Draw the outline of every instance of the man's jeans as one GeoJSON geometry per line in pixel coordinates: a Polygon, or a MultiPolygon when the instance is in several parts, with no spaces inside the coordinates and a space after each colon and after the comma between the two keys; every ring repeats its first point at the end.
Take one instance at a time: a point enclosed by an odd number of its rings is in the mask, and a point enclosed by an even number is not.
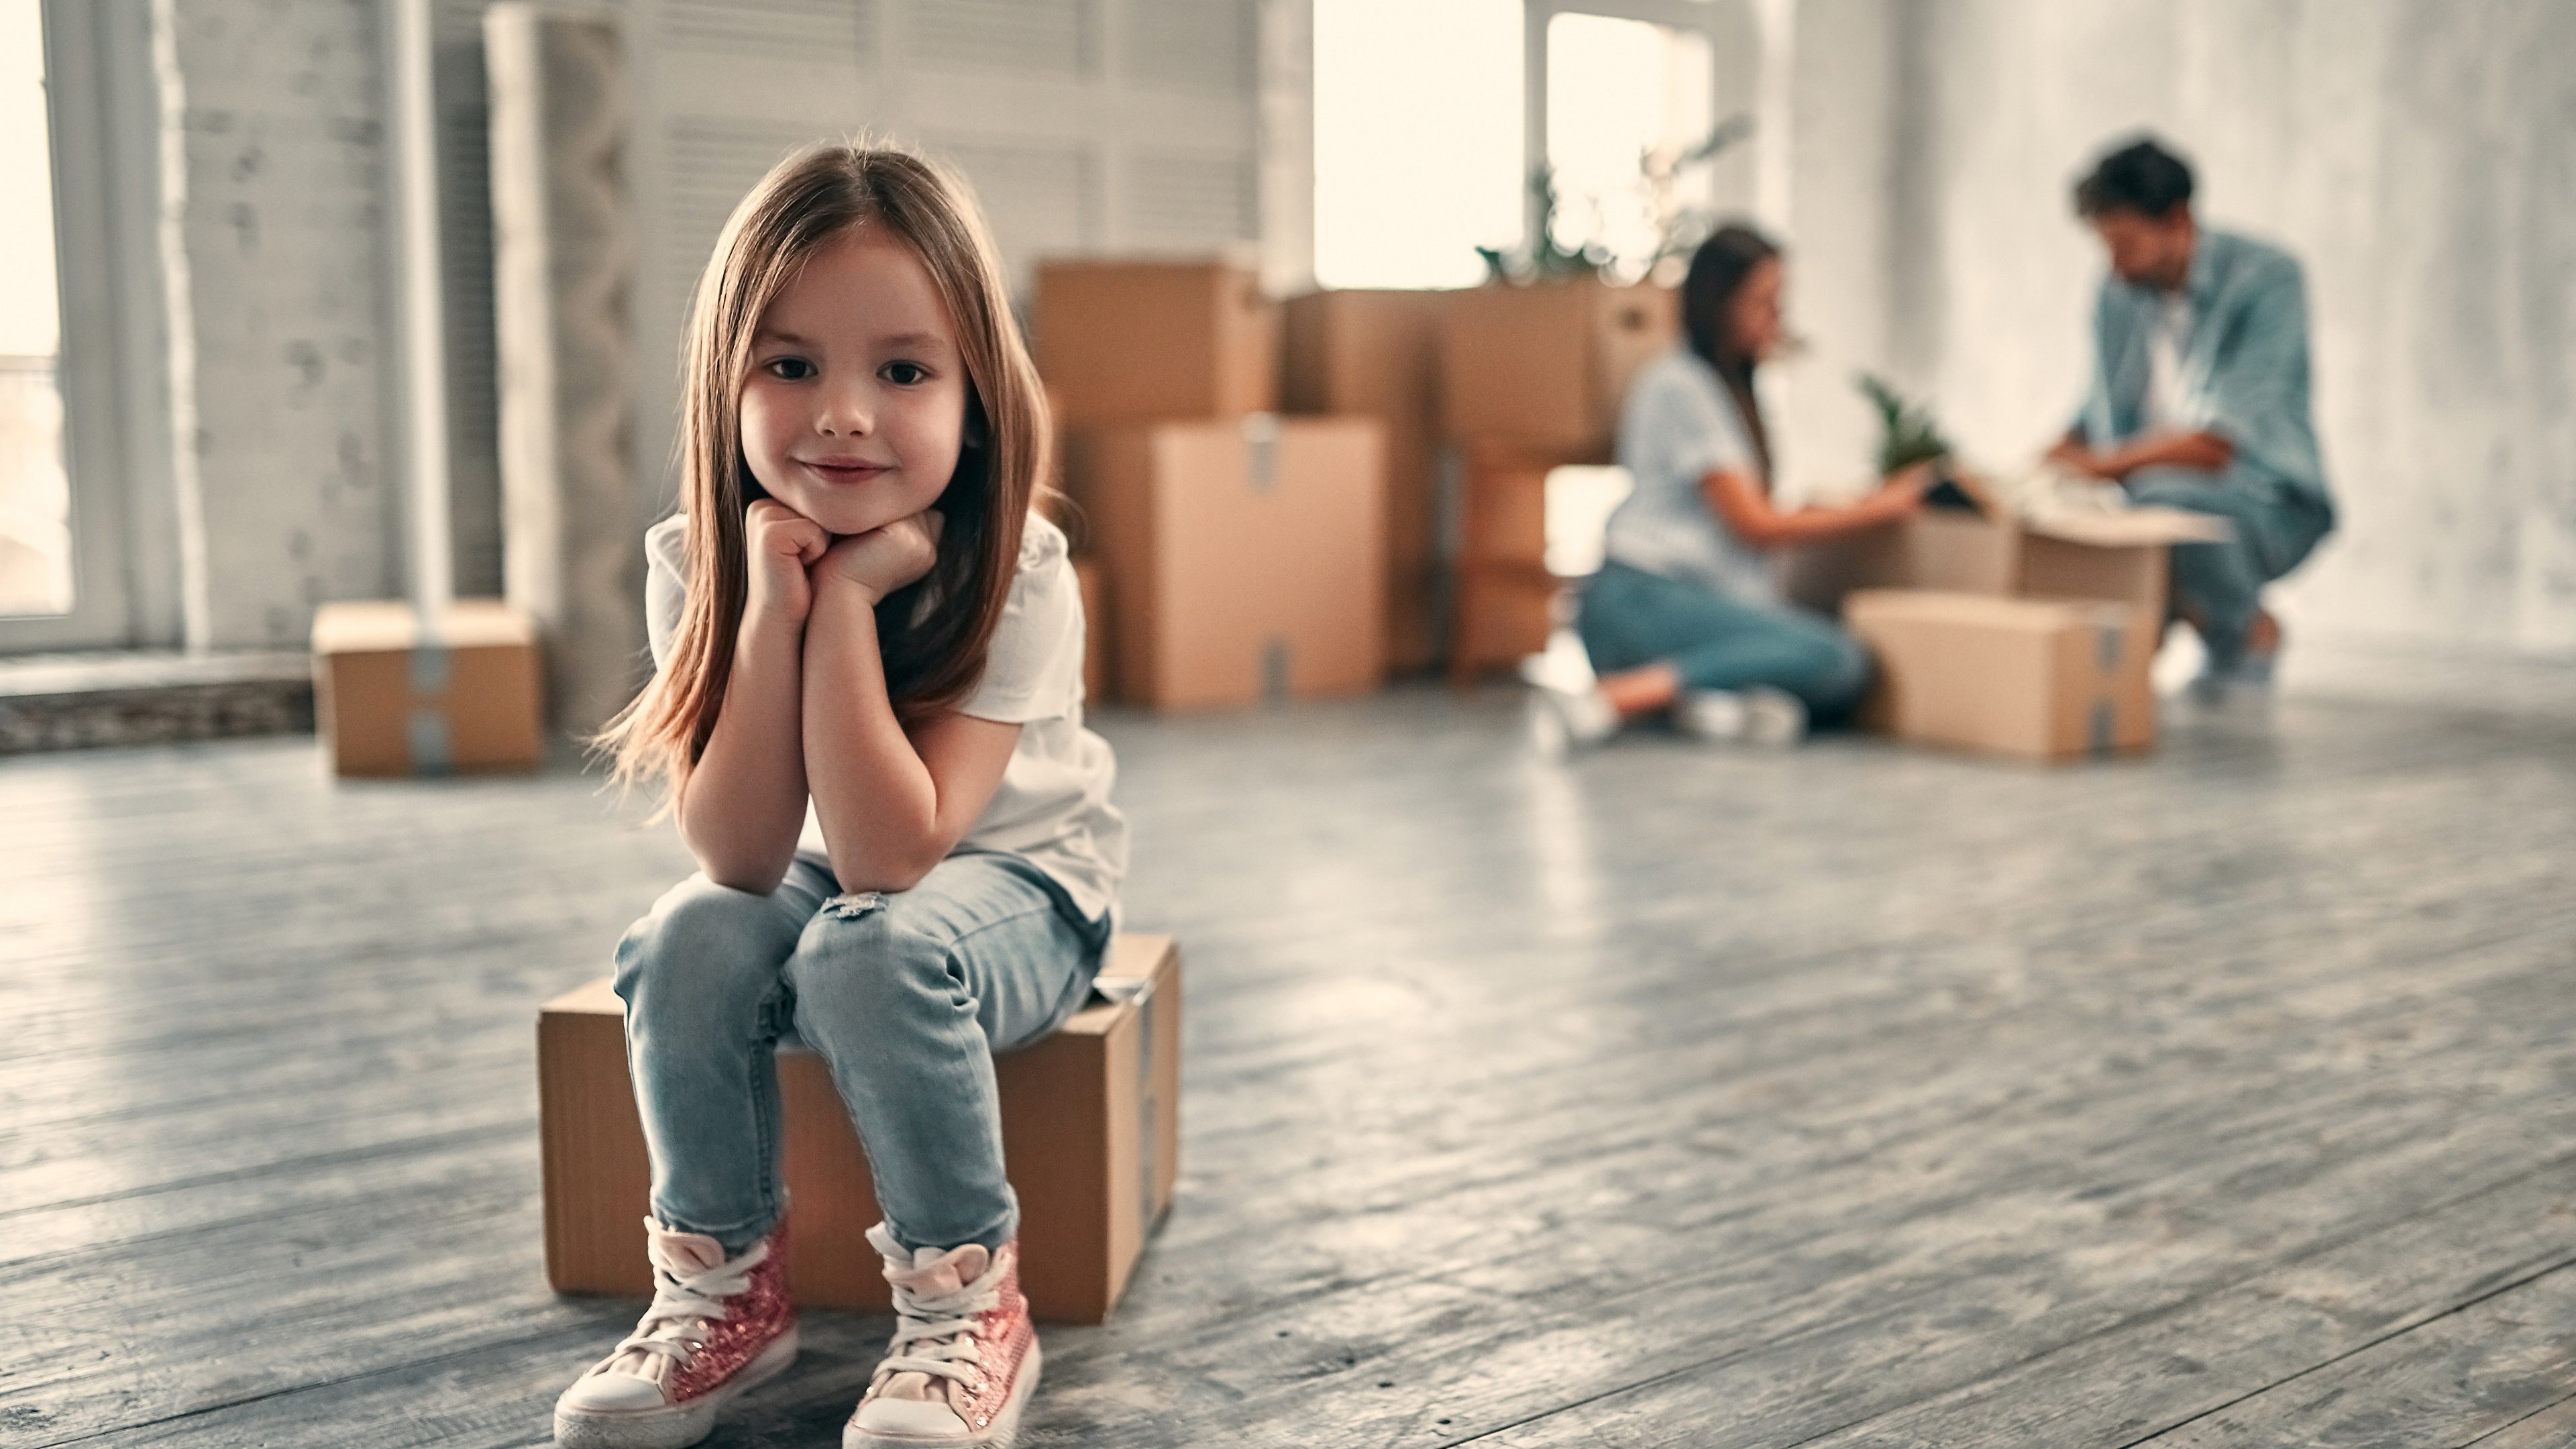
{"type": "Polygon", "coordinates": [[[842,893],[821,861],[801,854],[772,895],[749,895],[695,876],[669,891],[618,945],[616,991],[626,1004],[627,1048],[653,1167],[652,1211],[667,1227],[711,1235],[732,1255],[765,1238],[785,1211],[779,1164],[780,1110],[772,1050],[790,1027],[823,1057],[866,1151],[878,1203],[894,1236],[908,1248],[1003,1244],[1017,1232],[1017,1204],[1004,1172],[993,1055],[1039,1041],[1085,1003],[1110,932],[1109,921],[1085,922],[1054,882],[1016,855],[976,853],[952,856],[906,893],[842,893]]]}
{"type": "Polygon", "coordinates": [[[2235,469],[2217,473],[2177,468],[2141,470],[2129,480],[2128,491],[2134,504],[2168,507],[2217,516],[2230,522],[2234,536],[2226,541],[2177,544],[2172,549],[2173,595],[2178,612],[2187,612],[2201,631],[2213,666],[2232,667],[2242,655],[2245,634],[2259,608],[2261,587],[2295,568],[2334,527],[2332,505],[2280,483],[2235,469]]]}

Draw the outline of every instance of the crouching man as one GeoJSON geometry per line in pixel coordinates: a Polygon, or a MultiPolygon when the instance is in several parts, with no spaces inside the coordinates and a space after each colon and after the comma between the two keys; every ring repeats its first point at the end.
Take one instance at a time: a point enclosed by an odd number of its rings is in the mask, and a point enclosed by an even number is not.
{"type": "Polygon", "coordinates": [[[2148,138],[2105,155],[2075,187],[2075,209],[2101,237],[2110,262],[2093,315],[2093,379],[2082,414],[2051,456],[2068,469],[2122,484],[2135,502],[2215,515],[2233,527],[2228,541],[2178,545],[2173,551],[2174,610],[2200,634],[2209,662],[2194,692],[2214,700],[2236,688],[2268,686],[2282,643],[2281,625],[2262,607],[2261,588],[2301,563],[2336,521],[2311,418],[2306,308],[2301,266],[2282,250],[2244,236],[2198,226],[2192,209],[2193,175],[2185,162],[2148,138]]]}

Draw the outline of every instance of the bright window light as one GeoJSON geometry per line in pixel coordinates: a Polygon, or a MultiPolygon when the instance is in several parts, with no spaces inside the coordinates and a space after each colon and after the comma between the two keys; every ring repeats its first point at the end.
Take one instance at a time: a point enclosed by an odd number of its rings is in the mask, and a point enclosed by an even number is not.
{"type": "Polygon", "coordinates": [[[1706,36],[1633,20],[1572,13],[1554,15],[1548,25],[1548,155],[1559,193],[1553,232],[1568,250],[1599,243],[1626,276],[1645,272],[1682,219],[1709,206],[1712,182],[1708,166],[1684,160],[1708,139],[1715,125],[1713,58],[1706,36]],[[1659,188],[1649,170],[1667,178],[1659,188]]]}
{"type": "Polygon", "coordinates": [[[1510,247],[1521,237],[1524,206],[1522,4],[1514,0],[1315,0],[1314,16],[1315,269],[1325,287],[1471,287],[1486,275],[1475,246],[1510,247]]]}
{"type": "Polygon", "coordinates": [[[72,583],[67,483],[61,456],[62,405],[56,382],[59,324],[49,145],[40,9],[37,0],[0,0],[0,212],[13,220],[0,230],[0,616],[59,613],[71,607],[72,583]]]}

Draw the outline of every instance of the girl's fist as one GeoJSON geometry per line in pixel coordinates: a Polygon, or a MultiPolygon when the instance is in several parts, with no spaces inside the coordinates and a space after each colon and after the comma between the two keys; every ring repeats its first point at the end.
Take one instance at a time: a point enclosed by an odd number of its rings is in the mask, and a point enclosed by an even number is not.
{"type": "Polygon", "coordinates": [[[832,542],[815,567],[818,586],[829,578],[859,589],[872,607],[895,591],[924,577],[936,561],[938,543],[944,527],[944,516],[927,510],[862,533],[846,536],[832,542]]]}
{"type": "Polygon", "coordinates": [[[812,595],[809,568],[830,549],[830,535],[818,524],[774,499],[755,500],[747,510],[745,524],[748,583],[746,619],[786,622],[801,626],[810,610],[812,595]]]}

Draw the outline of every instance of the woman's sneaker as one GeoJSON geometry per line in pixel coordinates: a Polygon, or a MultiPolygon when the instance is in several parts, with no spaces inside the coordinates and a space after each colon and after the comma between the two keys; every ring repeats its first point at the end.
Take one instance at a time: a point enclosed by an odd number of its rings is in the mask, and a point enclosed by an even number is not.
{"type": "Polygon", "coordinates": [[[1621,720],[1617,709],[1598,688],[1573,689],[1550,683],[1533,683],[1528,702],[1528,721],[1534,746],[1547,758],[1562,758],[1576,749],[1593,747],[1607,740],[1619,730],[1621,720]]]}
{"type": "Polygon", "coordinates": [[[926,1248],[908,1256],[881,1222],[866,1235],[883,1257],[899,1323],[889,1348],[843,1434],[844,1449],[1004,1449],[1015,1441],[1021,1415],[1041,1376],[1039,1345],[1017,1279],[1016,1243],[991,1251],[975,1243],[942,1251],[926,1248]]]}
{"type": "Polygon", "coordinates": [[[1804,703],[1788,692],[1765,686],[1753,686],[1739,691],[1687,690],[1676,700],[1672,713],[1675,726],[1688,737],[1709,742],[1783,747],[1798,744],[1807,734],[1808,718],[1804,703]]]}
{"type": "Polygon", "coordinates": [[[657,1293],[634,1333],[560,1396],[555,1413],[555,1442],[580,1449],[680,1449],[707,1436],[721,1404],[786,1369],[796,1358],[799,1336],[786,1286],[787,1230],[783,1222],[762,1242],[729,1261],[712,1237],[668,1230],[648,1219],[648,1250],[655,1272],[657,1293]]]}

